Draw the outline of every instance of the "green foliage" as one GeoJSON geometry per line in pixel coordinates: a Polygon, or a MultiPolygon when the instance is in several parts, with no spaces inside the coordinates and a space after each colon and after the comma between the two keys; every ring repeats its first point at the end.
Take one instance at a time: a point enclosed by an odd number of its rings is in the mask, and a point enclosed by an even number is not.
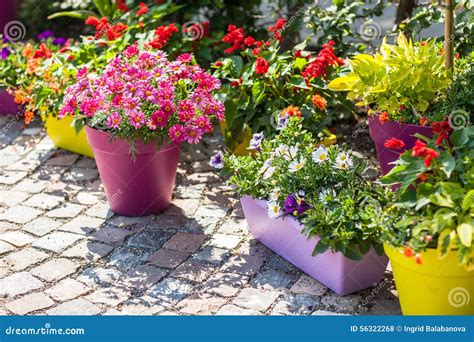
{"type": "Polygon", "coordinates": [[[427,248],[437,248],[441,257],[445,255],[447,251],[452,250],[456,251],[458,255],[458,262],[470,269],[474,268],[474,248],[473,241],[474,219],[474,125],[454,131],[450,136],[449,144],[445,143],[441,148],[432,141],[427,145],[439,154],[427,167],[419,157],[410,155],[410,151],[405,152],[400,158],[396,167],[380,181],[386,185],[398,184],[400,187],[393,202],[388,205],[384,217],[384,240],[392,246],[410,248],[417,254],[427,248]],[[427,177],[426,181],[420,182],[418,177],[422,174],[427,177]]]}
{"type": "Polygon", "coordinates": [[[229,183],[235,186],[235,191],[240,195],[248,195],[268,201],[269,211],[276,205],[280,212],[269,217],[282,217],[287,214],[294,216],[304,224],[303,234],[310,236],[319,236],[320,240],[314,250],[315,254],[329,250],[338,251],[352,259],[360,259],[372,247],[381,252],[379,218],[389,195],[363,176],[367,166],[361,156],[349,151],[345,146],[333,145],[326,148],[320,145],[320,141],[304,128],[304,119],[292,118],[287,126],[273,139],[263,141],[255,154],[239,157],[229,154],[224,156],[224,165],[223,174],[230,175],[229,183]],[[288,212],[287,199],[291,194],[299,199],[311,207],[304,212],[292,211],[288,212]],[[301,168],[297,167],[298,164],[302,164],[301,168]]]}
{"type": "Polygon", "coordinates": [[[352,100],[360,99],[359,106],[371,106],[374,111],[388,111],[390,119],[410,123],[417,123],[419,119],[428,109],[430,105],[450,84],[451,80],[444,66],[444,60],[439,47],[434,40],[422,43],[416,43],[406,39],[404,35],[399,34],[396,45],[388,44],[385,38],[379,52],[374,55],[361,54],[356,56],[350,61],[352,71],[347,75],[335,79],[327,86],[331,89],[338,91],[349,91],[348,98],[352,100]],[[407,114],[404,108],[409,109],[407,114]]]}

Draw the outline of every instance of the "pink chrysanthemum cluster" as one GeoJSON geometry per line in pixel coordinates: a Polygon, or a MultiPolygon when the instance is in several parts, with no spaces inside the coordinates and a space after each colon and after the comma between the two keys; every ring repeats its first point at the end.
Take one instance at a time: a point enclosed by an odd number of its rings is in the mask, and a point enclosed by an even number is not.
{"type": "Polygon", "coordinates": [[[133,44],[118,55],[105,67],[100,76],[89,74],[86,68],[77,73],[77,82],[66,89],[66,95],[59,116],[78,115],[97,128],[105,128],[122,136],[131,129],[138,130],[145,135],[156,133],[158,137],[166,135],[174,142],[198,143],[205,133],[213,130],[211,119],[216,118],[221,122],[224,118],[224,105],[214,97],[213,92],[221,87],[220,81],[192,62],[192,54],[182,54],[174,61],[169,61],[163,51],[141,51],[133,44]]]}

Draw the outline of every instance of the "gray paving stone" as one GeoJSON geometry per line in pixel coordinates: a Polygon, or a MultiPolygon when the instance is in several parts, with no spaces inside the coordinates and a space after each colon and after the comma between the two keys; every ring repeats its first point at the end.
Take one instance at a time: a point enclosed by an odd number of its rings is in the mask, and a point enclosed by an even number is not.
{"type": "Polygon", "coordinates": [[[230,254],[228,250],[222,249],[215,247],[209,246],[205,246],[202,250],[198,252],[193,255],[193,258],[197,260],[209,263],[216,265],[220,265],[221,264],[227,259],[230,254]]]}
{"type": "Polygon", "coordinates": [[[142,291],[146,290],[161,280],[165,276],[167,272],[160,268],[150,265],[141,265],[129,271],[121,278],[120,283],[121,284],[132,289],[137,289],[142,291]]]}
{"type": "Polygon", "coordinates": [[[245,219],[243,219],[232,217],[228,217],[220,227],[218,228],[217,232],[220,233],[225,234],[242,235],[248,231],[247,228],[247,223],[245,219]]]}
{"type": "Polygon", "coordinates": [[[19,226],[16,224],[9,222],[0,220],[0,235],[9,231],[13,231],[19,229],[19,226]]]}
{"type": "Polygon", "coordinates": [[[0,205],[6,206],[9,207],[15,206],[25,201],[30,195],[30,194],[23,192],[8,190],[0,190],[0,205]]]}
{"type": "Polygon", "coordinates": [[[269,290],[286,288],[297,279],[294,275],[270,268],[265,268],[258,273],[251,283],[253,287],[263,289],[267,289],[269,290]]]}
{"type": "Polygon", "coordinates": [[[90,233],[100,227],[104,221],[103,219],[96,218],[85,215],[81,215],[74,218],[70,221],[60,227],[58,230],[67,231],[73,233],[85,235],[90,233]]]}
{"type": "Polygon", "coordinates": [[[206,205],[208,206],[203,206],[199,207],[195,215],[196,216],[210,217],[219,218],[225,217],[229,209],[227,207],[216,205],[206,205]]]}
{"type": "Polygon", "coordinates": [[[203,234],[177,233],[166,242],[163,247],[169,249],[177,250],[185,252],[191,253],[195,251],[200,248],[200,247],[207,237],[203,234]]]}
{"type": "Polygon", "coordinates": [[[246,255],[233,255],[229,260],[229,261],[224,264],[223,269],[224,271],[229,272],[237,273],[245,275],[253,275],[257,273],[260,269],[264,263],[264,259],[260,256],[246,255]]]}
{"type": "Polygon", "coordinates": [[[85,191],[80,191],[76,196],[74,200],[74,202],[84,205],[93,205],[97,203],[103,198],[102,194],[93,193],[85,191]]]}
{"type": "Polygon", "coordinates": [[[262,313],[257,310],[247,309],[243,308],[230,304],[231,305],[226,305],[222,307],[217,311],[216,315],[234,316],[238,316],[242,315],[247,316],[251,316],[262,315],[262,313]]]}
{"type": "Polygon", "coordinates": [[[1,235],[0,236],[0,241],[4,241],[14,246],[18,247],[22,247],[27,245],[35,241],[35,238],[32,236],[23,232],[17,230],[15,231],[9,231],[1,235]]]}
{"type": "Polygon", "coordinates": [[[188,218],[182,215],[171,215],[164,213],[166,214],[161,214],[157,216],[155,220],[146,225],[151,229],[155,229],[175,232],[179,229],[185,225],[188,220],[188,218]]]}
{"type": "Polygon", "coordinates": [[[126,228],[132,226],[139,226],[140,228],[144,226],[150,222],[153,218],[153,216],[148,216],[134,217],[117,215],[108,223],[119,228],[126,228]]]}
{"type": "Polygon", "coordinates": [[[291,288],[290,290],[294,293],[309,294],[319,296],[323,295],[328,291],[327,287],[326,287],[314,279],[305,274],[303,274],[298,280],[291,288]]]}
{"type": "Polygon", "coordinates": [[[128,240],[127,245],[133,247],[143,248],[156,249],[161,248],[166,241],[171,237],[171,233],[152,229],[144,229],[134,235],[128,240]]]}
{"type": "Polygon", "coordinates": [[[45,291],[45,293],[54,299],[61,302],[73,299],[77,297],[87,293],[91,289],[82,283],[70,278],[67,278],[62,280],[52,287],[45,291]]]}
{"type": "Polygon", "coordinates": [[[185,262],[175,269],[170,275],[177,278],[182,278],[190,281],[197,282],[203,282],[210,274],[214,269],[212,266],[200,262],[195,260],[190,260],[185,262]]]}
{"type": "Polygon", "coordinates": [[[85,212],[86,215],[97,217],[104,219],[107,219],[113,216],[114,214],[109,208],[108,204],[104,202],[99,202],[87,210],[85,212]]]}
{"type": "Polygon", "coordinates": [[[42,216],[37,218],[23,226],[23,230],[31,234],[38,236],[43,236],[58,228],[62,223],[56,220],[46,217],[42,216]]]}
{"type": "Polygon", "coordinates": [[[278,292],[267,291],[251,288],[244,288],[239,294],[233,301],[232,303],[239,306],[249,309],[258,310],[264,312],[269,309],[273,302],[278,298],[279,294],[278,292]]]}
{"type": "Polygon", "coordinates": [[[357,294],[353,294],[344,296],[340,296],[332,292],[322,297],[321,303],[329,308],[334,310],[338,312],[351,312],[357,310],[358,305],[360,304],[362,300],[361,296],[357,294]]]}
{"type": "Polygon", "coordinates": [[[121,287],[113,286],[106,287],[98,289],[89,295],[84,298],[93,303],[98,303],[105,304],[109,306],[115,307],[126,300],[131,297],[130,291],[121,287]]]}
{"type": "Polygon", "coordinates": [[[156,298],[153,302],[149,300],[144,297],[134,298],[128,300],[123,303],[121,309],[120,314],[125,315],[153,315],[165,309],[165,306],[162,306],[156,303],[156,298]]]}
{"type": "Polygon", "coordinates": [[[148,292],[149,295],[156,298],[162,299],[171,303],[175,303],[181,300],[190,293],[192,286],[189,282],[184,280],[172,278],[166,278],[157,284],[151,287],[148,292]]]}
{"type": "Polygon", "coordinates": [[[2,296],[13,297],[18,295],[27,293],[40,288],[43,286],[43,283],[28,272],[18,272],[4,278],[0,279],[0,297],[2,296]]]}
{"type": "Polygon", "coordinates": [[[26,223],[34,219],[40,215],[42,211],[37,209],[26,206],[20,205],[15,205],[17,206],[11,207],[1,214],[0,215],[0,219],[20,224],[26,223]]]}
{"type": "Polygon", "coordinates": [[[285,294],[276,304],[273,308],[271,314],[274,315],[309,315],[313,311],[315,307],[319,302],[317,297],[311,295],[305,294],[285,294]]]}
{"type": "Polygon", "coordinates": [[[65,277],[74,273],[78,267],[78,265],[72,261],[68,259],[62,258],[53,259],[39,266],[32,269],[31,273],[39,278],[50,282],[57,281],[65,277]]]}
{"type": "Polygon", "coordinates": [[[57,208],[46,213],[47,216],[55,218],[73,218],[77,216],[85,207],[81,205],[71,203],[67,203],[57,208]]]}
{"type": "Polygon", "coordinates": [[[226,299],[219,297],[193,296],[180,301],[176,306],[179,311],[184,314],[191,315],[211,315],[215,313],[226,303],[226,299]]]}
{"type": "Polygon", "coordinates": [[[10,252],[15,250],[16,248],[12,245],[6,242],[2,241],[0,241],[0,255],[2,255],[10,252]]]}
{"type": "Polygon", "coordinates": [[[65,200],[64,199],[64,198],[57,196],[50,195],[42,193],[38,193],[40,194],[35,194],[32,196],[25,202],[23,204],[27,206],[36,207],[42,209],[51,209],[55,207],[65,200]]]}
{"type": "Polygon", "coordinates": [[[241,237],[234,235],[232,235],[216,233],[217,234],[214,234],[209,242],[209,245],[219,248],[228,249],[234,249],[239,244],[242,239],[241,237]]]}
{"type": "Polygon", "coordinates": [[[230,273],[218,273],[213,275],[202,285],[202,289],[204,292],[216,294],[220,296],[227,297],[231,297],[235,296],[238,292],[244,285],[248,283],[249,277],[240,274],[230,273]]]}
{"type": "Polygon", "coordinates": [[[70,171],[63,176],[63,179],[66,181],[76,182],[79,181],[89,181],[94,179],[98,177],[98,173],[97,169],[73,167],[70,171]]]}
{"type": "Polygon", "coordinates": [[[76,161],[79,157],[79,155],[71,153],[57,153],[53,155],[47,160],[46,165],[63,166],[72,166],[76,161]]]}
{"type": "Polygon", "coordinates": [[[63,303],[53,308],[46,311],[47,314],[56,316],[59,315],[98,315],[101,311],[100,306],[92,303],[82,298],[79,298],[74,300],[63,303]]]}
{"type": "Polygon", "coordinates": [[[21,171],[15,171],[17,172],[9,171],[3,171],[0,175],[0,184],[12,185],[16,183],[22,179],[27,176],[27,172],[21,171]]]}
{"type": "Polygon", "coordinates": [[[129,270],[127,269],[132,269],[143,263],[150,257],[151,253],[149,250],[140,249],[131,247],[121,247],[110,256],[109,264],[113,266],[117,266],[124,269],[129,270]]]}
{"type": "Polygon", "coordinates": [[[26,269],[30,266],[40,262],[48,258],[49,256],[48,254],[33,248],[26,248],[10,254],[3,259],[10,269],[14,271],[18,271],[26,269]]]}
{"type": "Polygon", "coordinates": [[[116,228],[111,226],[107,226],[99,229],[91,235],[93,239],[104,243],[110,245],[116,245],[122,243],[125,239],[125,238],[134,233],[134,231],[122,228],[116,228]]]}
{"type": "Polygon", "coordinates": [[[110,253],[114,248],[103,243],[96,242],[92,241],[83,241],[67,249],[63,252],[63,256],[67,257],[76,258],[81,258],[90,261],[96,261],[104,257],[110,253]]]}
{"type": "Polygon", "coordinates": [[[92,287],[103,286],[107,286],[114,283],[118,281],[123,277],[123,273],[115,269],[111,268],[95,267],[97,268],[89,267],[82,272],[82,274],[77,277],[77,280],[83,282],[83,283],[92,287]]]}
{"type": "Polygon", "coordinates": [[[176,267],[190,256],[190,253],[162,248],[156,252],[151,255],[149,259],[149,262],[160,267],[170,268],[174,268],[176,267]]]}
{"type": "Polygon", "coordinates": [[[14,186],[12,190],[15,191],[30,193],[39,193],[45,189],[48,183],[48,182],[42,180],[32,179],[26,178],[28,179],[23,180],[14,186]]]}
{"type": "Polygon", "coordinates": [[[40,310],[45,309],[54,305],[56,303],[43,293],[34,293],[26,295],[16,300],[6,304],[6,308],[10,311],[17,315],[25,315],[32,312],[40,310]]]}
{"type": "Polygon", "coordinates": [[[64,232],[53,232],[35,241],[32,245],[34,247],[50,251],[59,253],[66,248],[72,245],[79,240],[83,238],[81,235],[64,232]]]}

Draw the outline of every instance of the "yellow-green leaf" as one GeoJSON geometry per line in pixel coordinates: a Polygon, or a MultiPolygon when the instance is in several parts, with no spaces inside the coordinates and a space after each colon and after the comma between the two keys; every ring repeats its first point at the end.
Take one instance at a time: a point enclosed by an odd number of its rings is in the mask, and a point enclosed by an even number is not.
{"type": "Polygon", "coordinates": [[[457,228],[457,232],[462,244],[467,247],[470,247],[472,243],[472,225],[471,225],[467,223],[461,223],[457,228]]]}

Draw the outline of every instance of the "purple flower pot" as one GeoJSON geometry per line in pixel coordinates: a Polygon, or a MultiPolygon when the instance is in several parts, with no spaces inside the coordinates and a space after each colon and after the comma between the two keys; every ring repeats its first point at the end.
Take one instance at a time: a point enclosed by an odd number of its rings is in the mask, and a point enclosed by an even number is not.
{"type": "Polygon", "coordinates": [[[14,101],[13,96],[12,96],[5,91],[0,91],[0,115],[16,115],[18,111],[18,106],[14,101]]]}
{"type": "Polygon", "coordinates": [[[296,219],[289,217],[282,219],[272,219],[267,216],[266,201],[255,199],[249,196],[243,196],[240,201],[252,236],[266,246],[306,273],[326,286],[339,295],[345,295],[373,286],[382,279],[388,263],[387,255],[380,256],[373,250],[367,253],[362,260],[357,261],[349,259],[339,252],[326,251],[313,257],[312,252],[318,241],[319,237],[313,237],[308,240],[306,236],[300,233],[303,227],[296,219]]]}
{"type": "Polygon", "coordinates": [[[5,26],[7,23],[12,21],[16,19],[17,6],[19,1],[17,0],[1,0],[0,3],[0,32],[3,34],[5,26]]]}
{"type": "Polygon", "coordinates": [[[413,148],[417,139],[414,135],[418,133],[429,138],[433,138],[433,132],[431,127],[411,124],[406,124],[394,121],[388,121],[382,124],[379,119],[378,115],[373,115],[368,118],[369,133],[376,146],[377,155],[383,175],[387,174],[394,166],[393,162],[397,160],[400,154],[407,150],[413,148]],[[391,138],[396,138],[404,142],[405,146],[399,150],[395,150],[384,147],[385,141],[391,138]]]}
{"type": "Polygon", "coordinates": [[[135,161],[130,154],[130,147],[127,141],[120,139],[110,140],[110,135],[106,132],[86,127],[86,133],[88,141],[92,148],[101,179],[104,185],[110,208],[116,213],[127,216],[143,216],[160,213],[170,205],[175,181],[180,152],[180,146],[173,143],[165,143],[158,151],[154,144],[137,143],[135,146],[137,151],[135,161]]]}

